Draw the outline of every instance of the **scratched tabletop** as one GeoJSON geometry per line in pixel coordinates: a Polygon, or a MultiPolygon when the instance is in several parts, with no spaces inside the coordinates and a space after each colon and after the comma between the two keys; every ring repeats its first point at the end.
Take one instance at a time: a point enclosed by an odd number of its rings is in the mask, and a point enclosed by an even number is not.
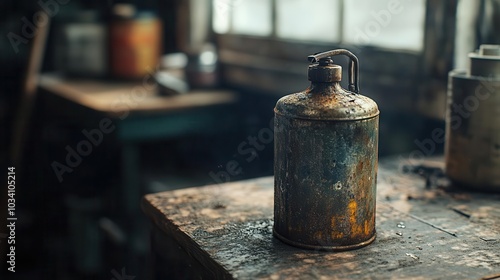
{"type": "MultiPolygon", "coordinates": [[[[153,240],[153,246],[161,246],[155,240],[168,239],[174,242],[158,251],[167,252],[173,248],[183,251],[188,258],[188,267],[204,270],[200,278],[249,279],[456,279],[500,279],[500,194],[482,194],[459,189],[452,186],[442,174],[442,160],[427,160],[411,165],[403,159],[392,159],[380,161],[377,189],[376,241],[368,246],[357,250],[344,252],[325,252],[300,249],[284,244],[272,236],[273,212],[273,177],[267,177],[238,182],[192,188],[147,195],[142,202],[143,210],[152,221],[158,233],[153,240]]],[[[183,274],[175,273],[175,277],[182,278],[183,274]]],[[[160,267],[168,264],[156,263],[160,267]]]]}

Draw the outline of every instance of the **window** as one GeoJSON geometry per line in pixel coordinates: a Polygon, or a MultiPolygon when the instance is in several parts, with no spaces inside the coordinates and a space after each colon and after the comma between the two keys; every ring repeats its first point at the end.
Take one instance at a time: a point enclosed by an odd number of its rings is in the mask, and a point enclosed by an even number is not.
{"type": "MultiPolygon", "coordinates": [[[[243,90],[263,92],[282,95],[307,86],[306,57],[310,54],[337,48],[347,48],[357,55],[360,61],[360,74],[362,93],[376,100],[382,110],[410,111],[415,109],[415,100],[425,100],[425,104],[440,100],[446,91],[446,76],[452,64],[456,22],[456,6],[458,1],[390,0],[211,0],[213,5],[212,16],[212,25],[218,49],[221,74],[225,83],[243,90]]],[[[346,65],[339,57],[339,64],[346,65]]]]}
{"type": "Polygon", "coordinates": [[[350,0],[344,2],[345,21],[343,26],[344,42],[357,45],[367,45],[379,47],[417,51],[422,51],[424,39],[425,0],[416,0],[412,1],[402,0],[379,0],[375,1],[371,0],[350,0]]]}
{"type": "Polygon", "coordinates": [[[213,30],[219,34],[234,34],[273,37],[279,39],[296,40],[314,42],[323,42],[371,46],[385,48],[398,49],[417,52],[422,50],[423,46],[425,13],[426,0],[352,0],[346,1],[340,0],[213,0],[213,30]]]}
{"type": "Polygon", "coordinates": [[[277,38],[317,41],[334,42],[340,41],[341,35],[341,25],[340,16],[334,11],[338,11],[340,6],[340,0],[317,0],[313,1],[308,0],[277,0],[276,19],[277,38]],[[310,5],[312,1],[315,6],[310,5]],[[324,28],[326,26],[331,28],[324,28]]]}
{"type": "Polygon", "coordinates": [[[254,35],[269,36],[272,32],[272,9],[271,0],[242,0],[236,1],[238,5],[233,5],[232,14],[232,30],[234,33],[248,35],[254,35]]]}

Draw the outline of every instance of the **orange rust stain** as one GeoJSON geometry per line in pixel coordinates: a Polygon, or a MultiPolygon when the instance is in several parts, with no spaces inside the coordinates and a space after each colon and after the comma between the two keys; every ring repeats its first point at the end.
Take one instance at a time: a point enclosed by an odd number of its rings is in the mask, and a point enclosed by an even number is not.
{"type": "Polygon", "coordinates": [[[348,205],[348,209],[349,217],[351,225],[357,224],[356,223],[356,218],[357,202],[353,200],[351,200],[348,205]]]}
{"type": "Polygon", "coordinates": [[[365,162],[361,161],[357,164],[356,169],[356,170],[358,174],[362,174],[364,166],[364,163],[365,162]]]}
{"type": "Polygon", "coordinates": [[[331,234],[331,238],[334,240],[338,239],[342,239],[344,237],[344,233],[343,232],[335,231],[337,232],[332,232],[331,234]]]}
{"type": "Polygon", "coordinates": [[[371,231],[370,228],[368,221],[369,220],[365,220],[364,225],[364,233],[367,237],[369,235],[371,231]]]}
{"type": "Polygon", "coordinates": [[[318,233],[317,231],[314,235],[316,240],[323,240],[323,232],[319,231],[318,233]]]}
{"type": "Polygon", "coordinates": [[[364,228],[363,224],[357,224],[357,219],[356,215],[357,205],[356,201],[352,200],[348,205],[348,209],[349,219],[351,227],[351,235],[354,236],[363,236],[364,234],[364,228]]]}
{"type": "Polygon", "coordinates": [[[330,233],[332,239],[340,239],[344,237],[344,233],[339,228],[337,222],[337,218],[336,216],[332,216],[331,219],[331,226],[332,230],[331,235],[330,233]]]}

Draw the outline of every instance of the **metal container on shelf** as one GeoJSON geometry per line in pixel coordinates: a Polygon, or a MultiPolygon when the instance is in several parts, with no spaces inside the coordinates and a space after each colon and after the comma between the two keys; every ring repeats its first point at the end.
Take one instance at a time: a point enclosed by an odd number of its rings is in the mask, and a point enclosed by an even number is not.
{"type": "Polygon", "coordinates": [[[149,75],[153,75],[156,71],[160,62],[162,31],[162,25],[160,20],[153,11],[138,11],[132,4],[114,4],[112,18],[109,29],[110,43],[110,68],[112,77],[127,79],[143,79],[149,75]]]}
{"type": "Polygon", "coordinates": [[[107,73],[107,60],[106,27],[98,11],[86,10],[64,16],[57,20],[55,25],[54,48],[53,56],[54,58],[54,65],[57,70],[71,76],[98,77],[104,77],[107,73]]]}
{"type": "Polygon", "coordinates": [[[448,101],[446,121],[446,141],[445,148],[446,174],[456,185],[475,190],[500,192],[500,49],[500,45],[481,45],[478,51],[469,54],[470,66],[468,70],[452,70],[449,75],[448,101]]]}
{"type": "Polygon", "coordinates": [[[285,243],[302,248],[339,251],[355,249],[370,244],[375,238],[376,179],[377,175],[379,110],[375,102],[367,97],[360,95],[358,79],[359,65],[357,57],[347,50],[340,49],[309,56],[311,64],[307,73],[312,85],[304,91],[285,96],[278,101],[275,108],[275,184],[274,235],[285,243]],[[342,76],[342,67],[333,63],[332,56],[344,55],[350,58],[349,69],[349,90],[343,89],[340,84],[342,76]]]}

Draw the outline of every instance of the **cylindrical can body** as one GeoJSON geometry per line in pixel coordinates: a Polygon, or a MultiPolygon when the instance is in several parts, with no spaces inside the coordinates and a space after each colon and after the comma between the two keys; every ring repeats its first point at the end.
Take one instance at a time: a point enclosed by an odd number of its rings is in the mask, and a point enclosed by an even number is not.
{"type": "Polygon", "coordinates": [[[500,79],[492,77],[471,76],[464,71],[451,71],[449,78],[448,105],[446,123],[446,143],[445,147],[446,169],[447,176],[455,183],[461,186],[477,190],[493,191],[500,192],[500,79]]]}
{"type": "Polygon", "coordinates": [[[274,235],[286,243],[303,248],[326,250],[350,250],[370,244],[375,238],[376,185],[378,154],[378,115],[360,120],[317,120],[297,118],[276,112],[275,119],[275,184],[274,235]]]}
{"type": "Polygon", "coordinates": [[[118,78],[141,79],[148,75],[155,72],[161,53],[161,32],[162,28],[161,21],[153,15],[146,14],[147,16],[135,18],[121,18],[113,20],[110,26],[110,65],[111,73],[114,77],[118,78]]]}

